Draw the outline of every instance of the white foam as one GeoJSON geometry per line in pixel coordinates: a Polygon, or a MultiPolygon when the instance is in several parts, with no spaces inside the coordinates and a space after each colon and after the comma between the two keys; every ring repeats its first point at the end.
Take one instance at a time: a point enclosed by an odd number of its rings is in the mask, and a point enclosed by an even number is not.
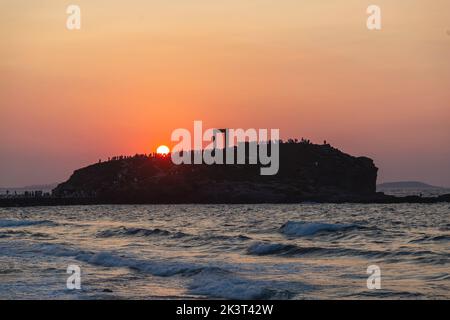
{"type": "Polygon", "coordinates": [[[131,257],[127,257],[114,252],[103,251],[101,252],[94,252],[82,250],[58,244],[37,244],[27,250],[47,255],[61,257],[72,257],[80,261],[99,266],[115,268],[127,268],[151,274],[157,276],[167,277],[179,274],[188,275],[194,275],[203,271],[213,273],[226,272],[220,268],[212,266],[176,261],[144,260],[131,257]]]}
{"type": "Polygon", "coordinates": [[[0,255],[21,255],[31,253],[55,257],[72,258],[85,263],[110,268],[128,268],[143,273],[148,273],[159,277],[182,276],[182,281],[186,283],[188,293],[208,297],[230,299],[283,299],[290,298],[294,295],[308,289],[307,285],[299,282],[258,279],[252,279],[240,274],[241,270],[240,266],[232,264],[193,263],[176,260],[140,259],[117,252],[110,252],[106,251],[94,252],[61,244],[43,243],[32,243],[20,241],[0,243],[0,255]]]}
{"type": "Polygon", "coordinates": [[[172,276],[178,274],[186,274],[199,272],[202,268],[202,266],[187,263],[177,262],[172,262],[168,261],[166,262],[146,260],[141,260],[127,257],[123,257],[111,252],[100,252],[93,254],[83,254],[77,255],[76,259],[92,264],[107,267],[124,267],[137,270],[141,272],[145,272],[157,276],[172,276]]]}
{"type": "Polygon", "coordinates": [[[267,299],[284,299],[289,298],[293,295],[295,291],[302,291],[308,288],[304,285],[297,282],[288,282],[251,279],[240,277],[234,274],[229,276],[221,276],[217,275],[205,276],[204,274],[200,274],[195,277],[189,286],[189,292],[199,295],[216,298],[244,300],[267,299]]]}

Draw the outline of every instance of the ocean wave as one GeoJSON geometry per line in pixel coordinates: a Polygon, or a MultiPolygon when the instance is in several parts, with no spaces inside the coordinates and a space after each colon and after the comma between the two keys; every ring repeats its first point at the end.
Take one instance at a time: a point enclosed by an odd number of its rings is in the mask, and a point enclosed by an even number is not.
{"type": "Polygon", "coordinates": [[[432,254],[434,255],[430,255],[415,257],[414,260],[415,262],[423,264],[432,265],[446,265],[450,263],[450,254],[432,254]]]}
{"type": "Polygon", "coordinates": [[[176,238],[187,236],[187,234],[180,232],[172,232],[162,229],[157,228],[153,229],[138,228],[120,227],[120,228],[104,230],[97,233],[96,237],[107,238],[112,237],[135,236],[139,237],[160,236],[170,236],[176,238]]]}
{"type": "Polygon", "coordinates": [[[286,235],[291,236],[299,236],[297,237],[305,236],[309,236],[324,232],[336,232],[345,230],[363,228],[355,224],[333,224],[317,222],[306,222],[288,221],[280,227],[280,232],[286,235]]]}
{"type": "Polygon", "coordinates": [[[195,241],[204,241],[208,242],[215,241],[223,241],[232,242],[239,241],[237,242],[251,240],[251,238],[247,236],[243,235],[219,235],[209,234],[207,235],[202,235],[192,236],[191,239],[195,241]]]}
{"type": "Polygon", "coordinates": [[[302,248],[294,245],[275,243],[265,243],[259,242],[253,244],[247,249],[247,253],[253,255],[273,255],[280,254],[289,255],[293,255],[308,251],[307,249],[313,249],[309,252],[316,250],[320,251],[320,248],[302,248]]]}
{"type": "Polygon", "coordinates": [[[55,238],[49,235],[49,234],[37,232],[33,232],[18,230],[7,230],[3,232],[0,232],[0,238],[7,238],[16,236],[17,237],[28,237],[40,239],[46,239],[46,240],[50,239],[54,239],[55,238]]]}
{"type": "Polygon", "coordinates": [[[352,294],[346,295],[347,298],[351,298],[355,299],[362,298],[368,299],[367,298],[373,299],[377,298],[388,299],[398,299],[402,300],[409,299],[423,299],[427,297],[420,292],[400,291],[378,290],[373,290],[371,291],[364,291],[352,294]]]}
{"type": "Polygon", "coordinates": [[[351,257],[361,257],[369,259],[388,259],[384,261],[396,262],[404,260],[409,261],[412,259],[420,263],[425,263],[437,265],[445,264],[449,262],[450,255],[426,250],[415,251],[399,250],[387,250],[383,251],[373,250],[367,250],[344,247],[303,247],[291,244],[264,242],[255,242],[247,248],[247,254],[257,256],[272,256],[295,257],[312,257],[342,257],[346,256],[351,257]]]}
{"type": "Polygon", "coordinates": [[[0,221],[0,228],[5,228],[24,227],[38,225],[55,225],[57,224],[53,222],[48,220],[17,220],[3,219],[1,220],[0,221]]]}
{"type": "Polygon", "coordinates": [[[188,287],[190,293],[205,296],[211,298],[216,298],[242,300],[290,299],[295,295],[310,289],[307,285],[297,282],[287,282],[272,280],[262,280],[245,278],[234,275],[228,276],[206,276],[200,274],[194,278],[188,287]]]}
{"type": "Polygon", "coordinates": [[[446,242],[450,241],[450,235],[440,235],[436,236],[424,236],[420,238],[409,241],[411,242],[409,243],[431,242],[446,242]]]}
{"type": "Polygon", "coordinates": [[[95,265],[106,267],[125,267],[137,271],[151,274],[155,276],[168,277],[176,275],[193,276],[202,273],[213,273],[224,274],[229,271],[216,266],[202,265],[191,263],[175,261],[159,261],[143,260],[119,256],[116,254],[108,252],[101,252],[94,254],[82,254],[77,256],[76,259],[95,265]]]}
{"type": "Polygon", "coordinates": [[[432,276],[426,277],[430,280],[439,281],[449,281],[450,279],[450,274],[448,273],[440,273],[442,274],[437,274],[432,276]]]}
{"type": "Polygon", "coordinates": [[[99,252],[94,252],[82,250],[58,244],[41,244],[34,249],[42,254],[61,257],[71,257],[77,260],[94,265],[105,267],[118,268],[125,268],[151,274],[155,276],[167,277],[177,275],[192,276],[202,272],[221,274],[227,273],[229,271],[213,265],[201,265],[187,262],[171,261],[145,260],[129,257],[112,252],[105,251],[99,252]]]}
{"type": "Polygon", "coordinates": [[[232,264],[194,263],[172,260],[164,260],[140,259],[124,255],[120,253],[106,251],[94,252],[65,245],[48,243],[41,244],[17,241],[3,245],[1,252],[10,251],[9,254],[21,254],[28,253],[67,258],[72,258],[81,262],[97,266],[112,268],[125,268],[142,273],[146,273],[156,276],[162,277],[181,276],[186,283],[187,293],[211,298],[232,299],[289,299],[300,293],[311,290],[311,286],[297,281],[291,281],[256,279],[250,278],[240,274],[240,266],[232,264]]]}
{"type": "Polygon", "coordinates": [[[264,242],[258,242],[251,245],[247,250],[247,254],[264,256],[265,255],[296,256],[308,255],[329,256],[361,256],[373,258],[380,258],[389,255],[389,252],[361,250],[349,248],[333,248],[311,247],[301,247],[296,245],[264,242]]]}
{"type": "Polygon", "coordinates": [[[99,231],[95,236],[100,238],[121,237],[142,237],[163,236],[173,238],[171,239],[185,238],[185,241],[202,242],[209,243],[213,241],[245,241],[251,239],[247,236],[243,235],[228,235],[206,234],[195,235],[182,232],[174,232],[163,229],[156,228],[154,229],[127,227],[122,226],[118,228],[99,231]]]}

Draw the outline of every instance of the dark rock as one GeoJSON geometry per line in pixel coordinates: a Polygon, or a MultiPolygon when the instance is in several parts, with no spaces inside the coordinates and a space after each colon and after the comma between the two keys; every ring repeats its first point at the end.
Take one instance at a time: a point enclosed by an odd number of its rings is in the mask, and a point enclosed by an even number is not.
{"type": "Polygon", "coordinates": [[[260,165],[191,165],[187,164],[177,165],[173,164],[170,158],[140,156],[128,157],[116,157],[110,161],[97,163],[75,171],[69,179],[55,188],[51,197],[33,198],[12,198],[0,199],[0,206],[73,205],[108,204],[194,203],[274,203],[325,202],[341,203],[345,202],[360,203],[425,203],[450,202],[450,194],[430,198],[417,196],[397,197],[376,192],[377,169],[371,159],[364,157],[354,157],[344,153],[328,145],[316,145],[309,143],[282,143],[280,147],[280,166],[278,174],[271,176],[260,176],[260,165]]]}
{"type": "Polygon", "coordinates": [[[363,198],[375,194],[376,188],[377,169],[371,159],[364,157],[353,157],[327,145],[318,145],[302,143],[280,144],[280,168],[278,174],[271,176],[261,176],[259,165],[191,165],[187,164],[179,165],[173,164],[170,158],[146,157],[135,157],[99,163],[75,171],[68,181],[57,186],[53,192],[54,197],[67,198],[92,198],[101,202],[114,203],[254,203],[269,202],[276,203],[310,201],[339,201],[363,198]]]}

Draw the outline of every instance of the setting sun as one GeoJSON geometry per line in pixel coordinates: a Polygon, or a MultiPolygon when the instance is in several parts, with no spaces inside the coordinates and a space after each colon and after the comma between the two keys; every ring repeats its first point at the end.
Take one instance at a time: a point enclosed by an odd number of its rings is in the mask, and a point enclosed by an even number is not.
{"type": "Polygon", "coordinates": [[[158,147],[156,153],[157,151],[157,154],[161,155],[165,155],[169,154],[170,150],[167,146],[163,145],[162,145],[158,147]]]}

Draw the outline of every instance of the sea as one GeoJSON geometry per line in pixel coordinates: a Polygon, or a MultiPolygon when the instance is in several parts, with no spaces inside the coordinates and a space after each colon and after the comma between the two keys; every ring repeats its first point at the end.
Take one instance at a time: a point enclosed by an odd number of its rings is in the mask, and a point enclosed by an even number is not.
{"type": "Polygon", "coordinates": [[[326,204],[304,203],[300,204],[210,205],[115,205],[44,207],[0,208],[0,299],[450,299],[450,204],[326,204]]]}

